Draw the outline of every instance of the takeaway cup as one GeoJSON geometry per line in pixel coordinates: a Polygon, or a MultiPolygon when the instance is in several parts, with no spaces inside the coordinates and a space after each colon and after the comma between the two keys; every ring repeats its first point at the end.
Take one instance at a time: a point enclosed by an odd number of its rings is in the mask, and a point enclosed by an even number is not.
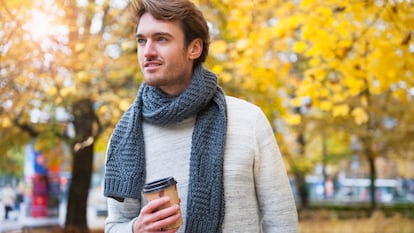
{"type": "MultiPolygon", "coordinates": [[[[168,177],[154,181],[145,184],[143,189],[143,193],[147,200],[150,201],[164,196],[168,196],[170,198],[170,202],[164,205],[159,209],[167,208],[173,205],[174,204],[178,204],[179,206],[179,199],[177,190],[176,185],[177,184],[176,180],[172,177],[168,177]]],[[[167,230],[172,229],[179,227],[182,223],[182,218],[180,217],[176,222],[164,228],[163,229],[163,230],[167,230]]],[[[181,212],[180,215],[181,217],[181,212]]]]}

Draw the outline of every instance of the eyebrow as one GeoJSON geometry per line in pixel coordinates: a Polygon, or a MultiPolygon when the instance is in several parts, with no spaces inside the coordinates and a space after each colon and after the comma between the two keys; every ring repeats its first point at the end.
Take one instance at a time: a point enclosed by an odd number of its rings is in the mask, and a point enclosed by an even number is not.
{"type": "MultiPolygon", "coordinates": [[[[163,36],[169,37],[173,37],[170,33],[162,32],[158,32],[151,34],[151,36],[149,37],[163,36]]],[[[144,37],[144,35],[140,33],[137,33],[136,36],[136,38],[143,37],[144,37]]]]}

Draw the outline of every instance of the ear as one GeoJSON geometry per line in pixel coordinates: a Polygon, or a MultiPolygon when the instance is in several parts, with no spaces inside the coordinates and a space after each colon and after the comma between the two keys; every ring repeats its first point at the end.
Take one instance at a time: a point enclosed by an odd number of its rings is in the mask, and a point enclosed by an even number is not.
{"type": "Polygon", "coordinates": [[[203,49],[203,44],[201,39],[199,38],[197,38],[193,40],[188,47],[188,55],[189,59],[194,60],[200,57],[202,53],[203,49]]]}

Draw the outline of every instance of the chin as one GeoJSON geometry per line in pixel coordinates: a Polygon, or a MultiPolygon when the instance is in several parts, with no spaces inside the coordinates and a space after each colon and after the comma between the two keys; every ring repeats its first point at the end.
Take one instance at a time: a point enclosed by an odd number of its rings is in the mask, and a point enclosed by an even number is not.
{"type": "Polygon", "coordinates": [[[161,84],[160,82],[155,79],[151,78],[144,78],[144,81],[147,85],[155,87],[159,87],[161,84]]]}

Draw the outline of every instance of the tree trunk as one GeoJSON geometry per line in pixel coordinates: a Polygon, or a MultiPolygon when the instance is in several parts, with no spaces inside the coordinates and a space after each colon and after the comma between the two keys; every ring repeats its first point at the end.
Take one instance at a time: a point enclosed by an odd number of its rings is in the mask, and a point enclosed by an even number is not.
{"type": "Polygon", "coordinates": [[[327,180],[328,178],[326,169],[327,165],[327,142],[326,133],[324,129],[323,128],[321,136],[322,144],[322,169],[323,181],[323,185],[324,189],[323,194],[324,199],[326,199],[328,198],[327,180]]]}
{"type": "Polygon", "coordinates": [[[309,199],[308,190],[304,174],[298,171],[296,172],[295,173],[295,179],[297,186],[298,192],[300,199],[300,209],[303,210],[307,209],[309,206],[309,199]]]}
{"type": "Polygon", "coordinates": [[[369,176],[370,180],[369,193],[371,198],[370,199],[370,204],[371,212],[375,211],[377,207],[376,192],[375,179],[376,181],[376,172],[375,159],[376,157],[374,152],[372,149],[372,138],[368,137],[366,137],[362,138],[363,146],[363,152],[367,159],[369,167],[369,176]]]}
{"type": "Polygon", "coordinates": [[[93,144],[73,153],[73,160],[72,177],[69,192],[67,208],[65,228],[65,232],[69,232],[84,233],[89,232],[87,224],[87,214],[86,216],[88,194],[89,192],[91,180],[93,159],[93,144]]]}
{"type": "MultiPolygon", "coordinates": [[[[300,209],[307,209],[309,206],[309,201],[308,188],[306,183],[305,174],[299,170],[294,171],[297,186],[300,199],[300,209]]],[[[306,143],[304,134],[300,133],[297,137],[297,139],[299,150],[300,155],[304,157],[301,159],[305,159],[305,147],[306,143]]]]}
{"type": "Polygon", "coordinates": [[[370,189],[369,189],[371,197],[370,204],[371,202],[371,207],[372,211],[376,210],[377,206],[376,195],[376,187],[375,185],[376,175],[375,158],[369,156],[368,159],[370,170],[370,181],[371,181],[370,185],[370,189]]]}
{"type": "Polygon", "coordinates": [[[73,121],[76,134],[75,138],[75,142],[73,146],[72,175],[69,192],[65,228],[65,232],[85,233],[89,232],[87,224],[87,202],[90,186],[93,167],[94,144],[93,131],[94,120],[95,118],[92,99],[84,99],[79,101],[73,106],[77,107],[74,111],[74,121],[73,121]]]}

